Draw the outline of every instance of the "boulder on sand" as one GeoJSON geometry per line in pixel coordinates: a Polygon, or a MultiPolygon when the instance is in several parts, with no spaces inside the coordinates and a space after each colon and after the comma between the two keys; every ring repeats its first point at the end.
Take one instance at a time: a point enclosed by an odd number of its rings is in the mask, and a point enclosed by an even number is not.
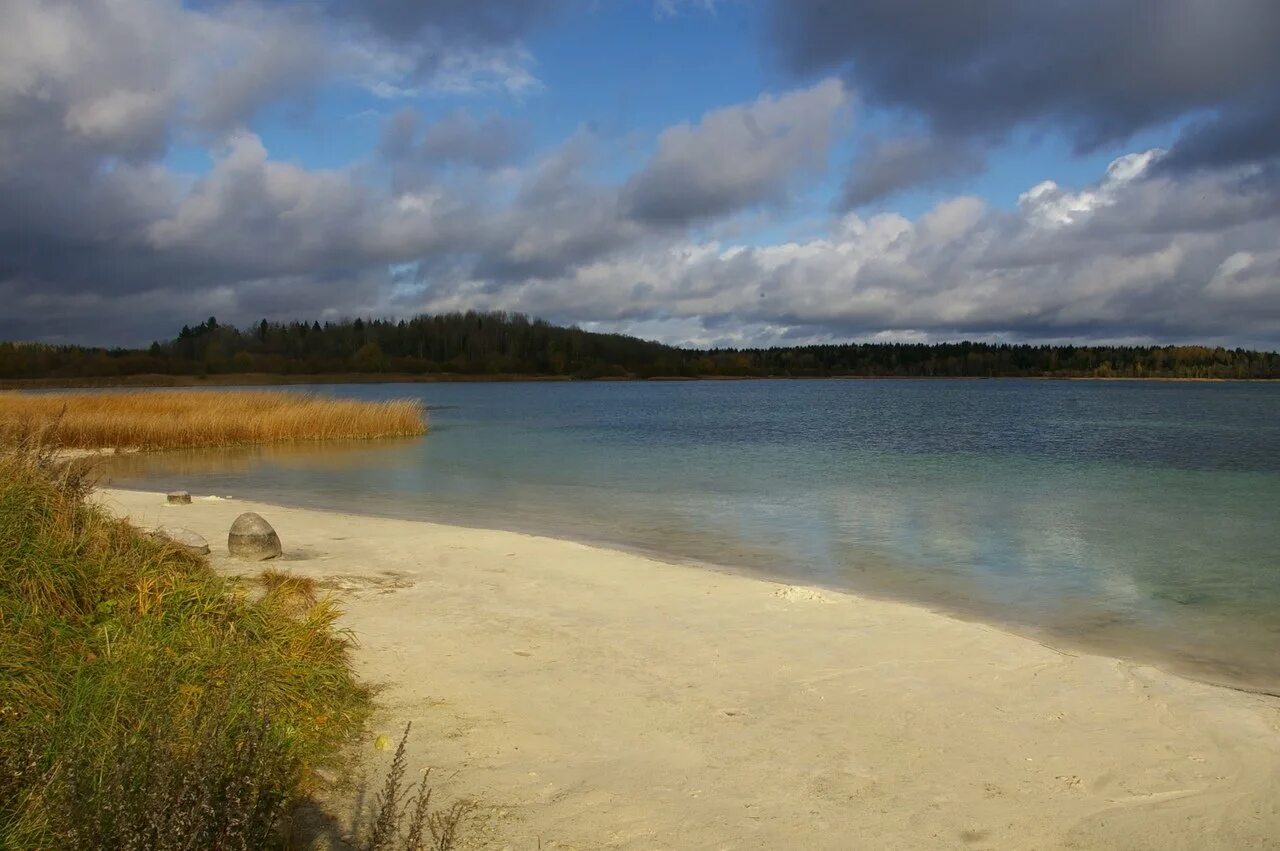
{"type": "Polygon", "coordinates": [[[175,491],[167,494],[167,503],[173,505],[182,505],[191,504],[192,501],[190,493],[185,491],[175,491]]]}
{"type": "Polygon", "coordinates": [[[278,557],[282,551],[280,540],[274,529],[264,518],[253,512],[247,512],[238,516],[231,526],[228,538],[228,549],[232,557],[247,560],[260,561],[278,557]]]}
{"type": "Polygon", "coordinates": [[[191,530],[184,528],[162,526],[153,531],[153,536],[167,540],[197,554],[210,554],[210,548],[205,538],[191,530]]]}

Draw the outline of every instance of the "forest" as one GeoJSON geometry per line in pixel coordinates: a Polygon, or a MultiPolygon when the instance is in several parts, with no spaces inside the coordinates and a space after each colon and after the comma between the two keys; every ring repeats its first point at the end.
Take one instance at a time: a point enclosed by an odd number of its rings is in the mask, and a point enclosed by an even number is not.
{"type": "Polygon", "coordinates": [[[1198,346],[1061,346],[968,342],[928,344],[890,343],[855,343],[757,349],[683,349],[624,335],[591,332],[509,312],[471,312],[419,316],[408,320],[372,319],[275,323],[264,320],[245,329],[223,324],[212,317],[194,326],[184,326],[174,338],[139,349],[0,342],[0,380],[19,383],[26,380],[124,379],[147,376],[208,377],[253,374],[279,376],[361,376],[371,380],[462,377],[665,378],[734,377],[1037,377],[1259,379],[1280,379],[1280,353],[1198,346]]]}

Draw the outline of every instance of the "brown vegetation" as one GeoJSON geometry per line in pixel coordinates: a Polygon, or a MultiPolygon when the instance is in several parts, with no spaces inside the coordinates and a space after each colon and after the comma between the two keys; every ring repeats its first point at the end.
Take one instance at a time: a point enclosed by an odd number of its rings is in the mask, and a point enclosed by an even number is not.
{"type": "Polygon", "coordinates": [[[0,436],[16,441],[40,433],[50,445],[63,449],[160,449],[342,439],[358,439],[421,435],[427,430],[421,403],[414,400],[365,401],[287,392],[239,391],[152,392],[77,394],[0,393],[0,436]]]}
{"type": "Polygon", "coordinates": [[[450,851],[456,847],[463,824],[475,805],[471,801],[459,800],[444,808],[432,808],[433,789],[428,785],[429,770],[418,783],[405,784],[407,761],[406,749],[411,726],[407,724],[381,788],[376,795],[370,816],[371,825],[359,847],[364,851],[450,851]]]}

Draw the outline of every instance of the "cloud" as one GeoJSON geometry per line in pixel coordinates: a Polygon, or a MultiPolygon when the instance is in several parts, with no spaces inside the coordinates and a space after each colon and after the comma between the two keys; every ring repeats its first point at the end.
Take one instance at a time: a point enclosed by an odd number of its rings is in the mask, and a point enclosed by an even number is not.
{"type": "Polygon", "coordinates": [[[512,42],[553,19],[564,4],[559,0],[328,0],[323,5],[330,12],[338,17],[361,22],[389,38],[407,41],[421,41],[426,36],[444,39],[460,39],[469,43],[492,45],[512,42]]]}
{"type": "MultiPolygon", "coordinates": [[[[562,0],[319,0],[317,7],[343,27],[343,40],[355,43],[360,51],[376,59],[379,69],[368,76],[367,87],[378,96],[399,97],[421,94],[424,88],[458,94],[497,90],[518,94],[535,91],[541,86],[532,70],[532,58],[521,42],[525,36],[555,19],[565,4],[562,0]]],[[[276,5],[286,8],[315,8],[302,0],[277,0],[276,5]]]]}
{"type": "Polygon", "coordinates": [[[17,111],[56,111],[69,138],[62,146],[81,142],[92,155],[144,160],[160,156],[176,134],[190,134],[209,139],[242,127],[266,104],[304,94],[335,78],[370,81],[397,75],[397,56],[366,43],[335,39],[327,23],[304,8],[243,3],[187,8],[175,0],[119,0],[109,3],[83,3],[72,0],[10,0],[0,7],[0,50],[6,58],[0,70],[0,99],[7,131],[15,129],[17,111]]]}
{"type": "Polygon", "coordinates": [[[783,201],[796,175],[822,173],[838,118],[848,99],[840,82],[828,79],[810,88],[776,96],[765,94],[752,104],[727,107],[707,113],[696,125],[683,124],[667,129],[659,136],[657,150],[645,167],[628,181],[623,191],[623,202],[629,215],[643,222],[666,225],[680,225],[764,203],[783,201]]]}
{"type": "MultiPolygon", "coordinates": [[[[302,270],[324,275],[428,251],[439,234],[447,238],[466,201],[424,191],[378,190],[348,171],[314,171],[270,160],[257,137],[244,129],[258,109],[334,80],[389,73],[386,55],[361,42],[333,41],[332,25],[308,5],[236,3],[185,7],[174,0],[116,0],[110,4],[47,0],[9,0],[0,11],[0,217],[0,278],[51,293],[123,293],[143,291],[176,279],[191,287],[302,270]],[[160,163],[172,143],[179,138],[213,146],[215,169],[193,185],[160,163]]],[[[440,155],[464,143],[467,129],[456,117],[428,131],[420,145],[440,155]]],[[[497,128],[491,123],[479,122],[474,137],[497,128]]]]}
{"type": "Polygon", "coordinates": [[[335,75],[358,74],[361,58],[357,52],[331,42],[322,21],[300,12],[236,3],[211,14],[178,16],[179,30],[168,34],[170,41],[190,48],[180,67],[184,78],[178,82],[185,95],[186,121],[214,137],[241,126],[266,105],[291,96],[308,93],[320,82],[335,75]]]}
{"type": "Polygon", "coordinates": [[[1280,90],[1273,88],[1267,97],[1223,109],[1213,118],[1195,122],[1182,133],[1163,167],[1176,170],[1221,166],[1229,166],[1275,159],[1280,150],[1280,106],[1280,90]]]}
{"type": "Polygon", "coordinates": [[[455,110],[430,123],[426,123],[420,111],[411,107],[398,111],[384,125],[380,151],[385,158],[394,164],[424,167],[429,169],[452,165],[466,165],[481,169],[492,169],[512,163],[523,150],[526,141],[524,129],[493,113],[481,119],[466,111],[455,110]]]}
{"type": "MultiPolygon", "coordinates": [[[[0,53],[6,58],[0,65],[0,115],[5,116],[5,132],[23,132],[18,116],[38,116],[51,125],[55,119],[72,139],[107,154],[138,159],[153,155],[166,146],[171,118],[181,95],[175,82],[182,60],[179,50],[162,35],[180,18],[165,7],[143,2],[123,3],[113,10],[94,4],[50,0],[47,5],[24,2],[7,3],[0,19],[0,53]]],[[[0,167],[11,165],[25,139],[0,141],[5,153],[0,167]]]]}
{"type": "Polygon", "coordinates": [[[165,216],[151,223],[146,230],[147,243],[159,253],[180,253],[190,261],[223,266],[230,275],[280,274],[334,263],[347,257],[359,246],[359,224],[367,213],[365,193],[340,172],[309,171],[292,164],[270,161],[258,136],[245,132],[234,135],[220,153],[211,172],[203,178],[165,216]]]}
{"type": "MultiPolygon", "coordinates": [[[[1020,127],[1053,127],[1069,133],[1081,151],[1122,141],[1138,131],[1188,116],[1208,113],[1197,132],[1223,138],[1199,145],[1200,161],[1238,161],[1245,130],[1276,114],[1275,80],[1280,78],[1280,5],[1270,0],[1081,0],[1065,3],[1029,3],[1018,0],[983,0],[962,4],[939,0],[904,3],[894,0],[772,0],[770,44],[784,66],[799,74],[843,72],[869,103],[921,114],[940,135],[1000,138],[1020,127]]],[[[1250,160],[1280,154],[1280,134],[1255,140],[1250,160]]]]}
{"type": "Polygon", "coordinates": [[[1256,167],[1182,175],[1159,170],[1160,150],[1122,156],[1093,184],[1073,189],[1045,181],[1028,188],[1013,211],[992,209],[976,198],[950,198],[914,220],[893,213],[841,215],[821,237],[780,244],[750,245],[700,241],[668,228],[649,228],[620,213],[618,188],[588,179],[595,141],[580,134],[530,165],[509,204],[467,206],[438,186],[396,196],[371,194],[343,172],[313,172],[271,160],[255,137],[239,136],[221,153],[214,170],[143,231],[148,256],[109,254],[133,272],[153,267],[138,287],[41,286],[33,279],[9,275],[0,289],[16,316],[39,316],[37,326],[9,320],[0,333],[12,335],[38,326],[44,334],[137,333],[137,329],[211,313],[240,323],[264,316],[391,314],[474,308],[519,310],[602,328],[637,331],[681,343],[751,345],[845,339],[941,339],[1201,341],[1274,346],[1280,343],[1280,256],[1274,246],[1280,203],[1256,167]],[[390,263],[407,263],[413,273],[392,273],[390,263]],[[186,270],[186,278],[158,274],[165,268],[186,270]]]}
{"type": "Polygon", "coordinates": [[[925,135],[913,135],[886,139],[874,138],[859,152],[842,190],[841,203],[845,210],[867,205],[918,186],[974,175],[983,169],[985,161],[982,151],[965,139],[948,139],[925,135]]]}
{"type": "Polygon", "coordinates": [[[510,206],[491,214],[478,229],[482,240],[475,263],[461,269],[472,282],[486,292],[496,292],[510,284],[533,277],[555,279],[572,273],[574,269],[650,238],[646,226],[625,216],[617,185],[591,179],[591,172],[602,153],[602,142],[589,130],[580,130],[560,145],[543,155],[525,171],[510,206]]]}
{"type": "Polygon", "coordinates": [[[655,16],[659,18],[671,18],[680,15],[687,6],[698,12],[714,14],[719,0],[653,0],[653,8],[655,16]]]}
{"type": "Polygon", "coordinates": [[[774,245],[727,245],[679,238],[624,247],[559,277],[531,277],[482,292],[466,274],[438,283],[424,301],[432,310],[484,305],[526,311],[623,330],[638,329],[676,342],[754,344],[857,338],[1056,340],[1218,341],[1275,347],[1280,341],[1280,282],[1273,236],[1280,214],[1274,193],[1250,171],[1183,177],[1163,175],[1154,166],[1162,152],[1148,151],[1119,158],[1095,184],[1072,191],[1047,182],[1027,190],[1014,212],[991,209],[975,198],[950,198],[914,221],[889,212],[866,217],[850,212],[835,221],[826,237],[774,245]]]}
{"type": "MultiPolygon", "coordinates": [[[[806,239],[770,244],[749,230],[741,244],[707,237],[774,212],[823,168],[848,109],[849,87],[834,79],[717,110],[659,133],[647,162],[623,179],[609,139],[586,127],[541,151],[501,117],[456,110],[430,121],[410,109],[388,120],[376,155],[346,167],[318,169],[287,161],[250,128],[261,109],[294,102],[320,85],[386,83],[390,94],[429,85],[442,68],[521,51],[519,39],[556,10],[545,3],[514,22],[483,20],[504,4],[399,4],[342,9],[309,2],[181,5],[177,0],[6,0],[0,8],[0,337],[136,344],[212,314],[227,322],[474,308],[516,309],[585,324],[659,335],[676,342],[804,342],[846,337],[1203,340],[1280,345],[1280,260],[1273,240],[1280,220],[1280,175],[1262,147],[1232,148],[1264,110],[1266,95],[1222,101],[1170,148],[1123,156],[1088,186],[1033,181],[1014,209],[994,209],[971,197],[949,198],[918,218],[846,211],[825,223],[806,223],[806,239]],[[199,176],[177,173],[164,162],[178,139],[208,149],[213,166],[199,176]],[[392,25],[400,14],[424,36],[404,39],[392,25]]],[[[950,116],[946,104],[928,116],[948,133],[878,141],[849,177],[845,198],[855,206],[922,180],[945,179],[977,166],[971,144],[1008,123],[950,116]]],[[[1077,127],[1110,126],[1087,81],[1075,82],[1083,95],[1058,109],[1047,81],[1045,109],[1013,109],[996,87],[988,115],[1016,122],[1094,115],[1077,127]]],[[[937,56],[988,80],[990,37],[959,19],[953,47],[938,31],[937,56]]],[[[815,68],[837,67],[858,80],[844,32],[833,25],[831,49],[815,43],[815,68]]],[[[1169,103],[1211,103],[1239,71],[1202,67],[1204,97],[1180,94],[1169,103]]],[[[896,105],[933,110],[935,94],[904,81],[881,82],[877,97],[904,86],[896,105]]],[[[899,15],[887,7],[865,25],[882,33],[899,15]]],[[[1018,6],[1009,25],[1036,23],[1042,13],[1018,6]]],[[[1155,59],[1134,58],[1142,74],[1155,59]]]]}
{"type": "Polygon", "coordinates": [[[1145,175],[1153,163],[1163,158],[1165,151],[1153,149],[1145,152],[1126,155],[1115,160],[1109,165],[1101,181],[1091,187],[1075,192],[1064,190],[1051,180],[1042,181],[1019,196],[1019,205],[1030,222],[1044,227],[1054,228],[1088,220],[1099,211],[1114,206],[1133,183],[1145,175]]]}

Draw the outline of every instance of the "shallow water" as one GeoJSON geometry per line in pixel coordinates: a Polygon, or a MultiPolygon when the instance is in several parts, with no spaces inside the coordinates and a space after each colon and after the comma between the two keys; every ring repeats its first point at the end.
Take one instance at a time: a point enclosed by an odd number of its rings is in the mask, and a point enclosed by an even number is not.
{"type": "Polygon", "coordinates": [[[813,381],[456,384],[323,386],[311,390],[359,398],[420,397],[432,408],[432,434],[421,440],[132,456],[113,460],[107,476],[115,486],[169,489],[564,536],[678,558],[735,566],[783,578],[911,599],[1008,625],[1053,641],[1165,664],[1204,678],[1271,691],[1280,689],[1280,384],[1130,382],[835,380],[813,381]]]}

